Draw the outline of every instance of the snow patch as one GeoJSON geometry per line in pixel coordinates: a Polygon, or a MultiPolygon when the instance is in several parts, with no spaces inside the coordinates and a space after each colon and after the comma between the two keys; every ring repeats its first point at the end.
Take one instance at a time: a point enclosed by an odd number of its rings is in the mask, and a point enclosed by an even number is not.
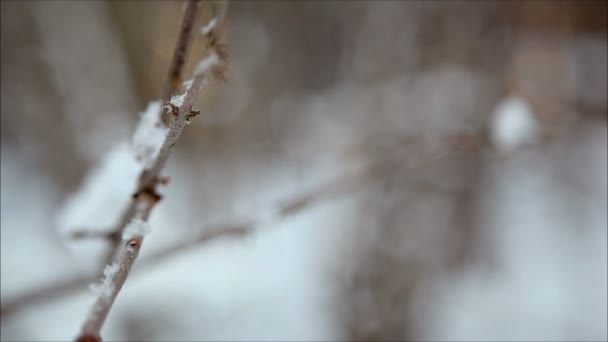
{"type": "Polygon", "coordinates": [[[132,147],[136,160],[144,165],[144,167],[149,167],[155,160],[167,134],[167,129],[162,123],[160,118],[161,110],[161,105],[160,101],[155,101],[149,103],[146,109],[141,115],[140,121],[133,136],[132,143],[132,147]]]}
{"type": "Polygon", "coordinates": [[[216,18],[214,18],[210,20],[208,24],[204,26],[201,30],[201,33],[205,35],[209,34],[216,26],[217,22],[216,18]]]}
{"type": "Polygon", "coordinates": [[[100,284],[94,284],[90,285],[90,289],[98,296],[101,296],[108,300],[113,290],[113,285],[112,280],[114,276],[120,268],[119,264],[115,263],[110,264],[112,265],[106,265],[103,272],[104,276],[100,284]]]}
{"type": "Polygon", "coordinates": [[[535,115],[527,101],[522,98],[514,96],[511,96],[504,99],[499,103],[492,116],[491,129],[491,136],[492,142],[499,151],[508,152],[534,141],[538,135],[538,124],[535,115]]]}
{"type": "Polygon", "coordinates": [[[122,235],[122,240],[124,241],[132,239],[134,237],[138,236],[142,237],[148,234],[151,230],[150,224],[147,222],[140,219],[134,219],[124,228],[122,235]]]}

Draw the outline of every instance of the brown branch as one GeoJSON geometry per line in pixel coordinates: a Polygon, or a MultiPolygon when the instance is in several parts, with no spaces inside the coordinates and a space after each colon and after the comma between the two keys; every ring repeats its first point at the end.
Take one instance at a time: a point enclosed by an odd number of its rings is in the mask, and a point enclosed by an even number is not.
{"type": "Polygon", "coordinates": [[[118,233],[114,231],[101,231],[79,230],[75,230],[77,231],[70,232],[68,236],[71,239],[75,240],[94,239],[105,239],[111,241],[115,239],[120,237],[118,233]]]}
{"type": "MultiPolygon", "coordinates": [[[[163,92],[162,103],[166,103],[170,100],[171,96],[175,94],[181,82],[182,73],[191,40],[191,34],[197,11],[198,0],[188,0],[185,4],[179,35],[176,44],[169,69],[163,92]]],[[[120,250],[121,246],[120,232],[129,222],[135,212],[135,201],[131,201],[126,209],[125,209],[112,233],[108,233],[107,238],[110,243],[110,247],[104,259],[103,266],[112,262],[120,250]]],[[[165,126],[169,124],[169,118],[161,114],[161,118],[165,126]]],[[[82,237],[77,232],[75,238],[82,237]]]]}
{"type": "MultiPolygon", "coordinates": [[[[181,26],[180,33],[174,52],[171,64],[169,68],[169,72],[163,95],[163,103],[167,103],[175,93],[181,82],[181,76],[190,41],[190,38],[195,17],[198,0],[189,0],[186,4],[181,26]]],[[[214,22],[213,27],[205,35],[208,39],[206,48],[215,50],[220,59],[225,60],[227,57],[224,46],[220,42],[224,30],[228,5],[228,1],[216,1],[212,3],[212,17],[209,22],[214,22]]],[[[107,233],[107,238],[110,243],[110,248],[104,259],[103,266],[111,263],[118,255],[122,247],[121,243],[120,234],[122,230],[130,221],[135,214],[136,202],[132,200],[123,212],[115,228],[111,232],[107,233]]],[[[215,77],[225,81],[224,68],[219,67],[212,70],[215,77]]],[[[92,237],[93,234],[82,231],[73,233],[73,237],[77,239],[81,238],[92,237]]],[[[171,117],[161,115],[163,122],[168,121],[171,117]]],[[[149,176],[154,178],[154,173],[149,176]]],[[[158,181],[163,182],[161,177],[158,181]]],[[[154,179],[147,179],[148,182],[154,179]]]]}
{"type": "MultiPolygon", "coordinates": [[[[133,197],[133,204],[129,207],[135,209],[127,211],[127,221],[139,220],[143,222],[147,221],[152,210],[161,197],[155,189],[159,183],[159,176],[184,128],[190,121],[193,115],[192,106],[202,87],[211,73],[215,75],[221,74],[225,69],[225,53],[219,48],[221,36],[213,36],[213,43],[209,43],[205,56],[199,64],[194,73],[192,81],[179,101],[173,101],[169,107],[173,118],[168,128],[167,133],[158,153],[151,166],[143,171],[140,176],[137,190],[133,197]]],[[[122,251],[109,268],[113,271],[104,272],[107,291],[100,293],[82,327],[80,334],[75,340],[100,339],[100,331],[115,300],[126,280],[142,246],[143,240],[143,235],[137,234],[122,240],[122,251]]],[[[213,17],[212,20],[223,23],[226,19],[213,17]]],[[[226,11],[213,11],[225,15],[226,11]]]]}
{"type": "Polygon", "coordinates": [[[168,102],[173,94],[174,96],[181,83],[182,72],[188,50],[193,24],[195,19],[198,0],[188,0],[185,5],[184,13],[178,38],[170,66],[162,98],[164,103],[168,102]]]}

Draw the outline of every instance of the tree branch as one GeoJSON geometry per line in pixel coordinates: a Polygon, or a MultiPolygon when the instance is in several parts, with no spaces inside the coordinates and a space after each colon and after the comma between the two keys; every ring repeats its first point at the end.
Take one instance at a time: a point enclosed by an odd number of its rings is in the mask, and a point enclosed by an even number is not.
{"type": "MultiPolygon", "coordinates": [[[[173,54],[163,92],[162,103],[167,103],[176,92],[181,82],[182,71],[191,41],[191,34],[194,21],[196,17],[198,0],[187,0],[184,7],[184,13],[182,19],[180,31],[173,54]]],[[[110,243],[110,247],[105,258],[103,265],[106,265],[112,262],[120,250],[121,245],[120,232],[129,222],[135,212],[135,201],[131,201],[128,206],[124,211],[118,223],[112,232],[108,233],[107,238],[110,243]]],[[[161,113],[160,117],[165,125],[169,125],[169,119],[161,113]]],[[[88,235],[81,236],[76,234],[75,238],[79,238],[88,237],[88,235]]]]}
{"type": "MultiPolygon", "coordinates": [[[[270,218],[279,221],[318,205],[324,200],[344,195],[365,184],[364,178],[373,168],[371,167],[360,172],[340,176],[326,183],[304,192],[280,201],[276,206],[270,209],[272,215],[262,215],[241,219],[234,219],[227,222],[208,225],[199,233],[158,251],[143,259],[138,264],[138,269],[157,265],[159,261],[220,238],[227,237],[240,237],[254,232],[270,218]]],[[[21,308],[70,294],[78,290],[85,289],[86,285],[95,282],[99,277],[85,276],[78,276],[71,280],[35,290],[21,295],[13,299],[3,301],[0,313],[1,317],[5,318],[16,312],[21,308]]],[[[107,237],[107,233],[97,235],[103,238],[107,237]]]]}
{"type": "Polygon", "coordinates": [[[184,65],[188,50],[193,25],[196,15],[198,0],[188,0],[186,3],[180,31],[172,59],[169,70],[162,98],[164,103],[168,102],[173,94],[174,96],[181,83],[182,70],[184,65]]]}
{"type": "MultiPolygon", "coordinates": [[[[195,70],[192,80],[183,95],[172,98],[168,106],[172,119],[160,150],[150,166],[141,173],[136,193],[133,196],[133,203],[127,212],[129,222],[139,221],[147,222],[152,209],[161,198],[156,189],[159,182],[159,176],[167,161],[172,150],[182,131],[196,113],[192,111],[192,106],[199,92],[211,73],[215,75],[222,75],[225,70],[226,55],[219,44],[221,37],[215,35],[216,30],[211,30],[211,34],[204,57],[195,70]]],[[[82,327],[81,332],[75,341],[101,340],[100,331],[117,296],[125,282],[138,255],[143,241],[143,234],[137,233],[126,238],[123,234],[122,251],[115,261],[104,270],[104,278],[105,290],[100,293],[82,327]]],[[[223,24],[225,17],[215,17],[219,13],[224,16],[226,11],[217,11],[214,5],[214,17],[210,19],[223,24]]]]}
{"type": "MultiPolygon", "coordinates": [[[[408,161],[402,159],[402,155],[398,153],[389,153],[389,155],[371,162],[357,171],[339,176],[310,190],[295,195],[279,201],[276,206],[270,209],[271,215],[261,215],[207,226],[197,235],[186,238],[182,241],[166,247],[150,255],[139,262],[138,270],[157,265],[160,260],[166,259],[220,238],[227,237],[240,237],[254,232],[270,219],[275,219],[279,222],[310,208],[320,205],[322,201],[348,194],[376,180],[385,178],[386,174],[398,170],[408,172],[444,159],[449,153],[438,155],[432,158],[408,165],[408,161]]],[[[33,290],[8,300],[3,300],[0,314],[3,319],[23,308],[70,294],[83,289],[89,284],[97,280],[97,277],[85,276],[79,276],[69,281],[33,290]]],[[[456,137],[450,141],[455,148],[456,156],[465,155],[476,155],[484,144],[476,139],[456,137]]],[[[97,237],[105,237],[113,233],[101,233],[97,237]]]]}

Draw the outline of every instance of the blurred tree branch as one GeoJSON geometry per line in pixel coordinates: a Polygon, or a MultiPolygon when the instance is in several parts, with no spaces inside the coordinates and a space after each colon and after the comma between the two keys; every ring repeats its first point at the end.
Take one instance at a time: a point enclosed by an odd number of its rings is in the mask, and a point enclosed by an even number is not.
{"type": "MultiPolygon", "coordinates": [[[[328,200],[351,194],[356,191],[398,170],[409,172],[429,165],[442,160],[448,157],[474,155],[478,153],[485,143],[471,137],[456,136],[450,143],[454,146],[455,154],[442,153],[428,159],[411,163],[407,158],[399,154],[399,146],[396,151],[381,153],[384,155],[354,171],[340,175],[333,179],[309,190],[281,200],[267,212],[253,217],[229,220],[226,222],[208,225],[196,235],[187,237],[182,241],[166,247],[141,260],[136,271],[148,267],[158,265],[158,261],[167,259],[184,252],[221,238],[233,237],[237,238],[254,233],[270,220],[278,222],[313,208],[328,200]]],[[[97,280],[97,277],[85,276],[80,276],[68,281],[33,290],[23,294],[11,300],[3,301],[0,312],[0,316],[4,319],[26,307],[72,294],[79,290],[83,290],[87,285],[97,280]]],[[[73,238],[109,238],[116,232],[97,232],[81,231],[73,233],[73,238]]]]}

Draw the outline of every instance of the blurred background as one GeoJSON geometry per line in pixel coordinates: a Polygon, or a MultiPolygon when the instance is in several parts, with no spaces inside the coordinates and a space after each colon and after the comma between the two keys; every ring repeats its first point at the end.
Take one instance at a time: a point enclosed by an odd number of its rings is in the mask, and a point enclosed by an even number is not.
{"type": "MultiPolygon", "coordinates": [[[[237,1],[230,4],[225,39],[230,57],[227,83],[211,82],[197,99],[201,115],[186,128],[163,174],[172,178],[151,218],[152,228],[133,271],[114,304],[101,335],[108,341],[164,340],[389,341],[403,340],[508,341],[607,340],[607,333],[607,72],[607,1],[511,1],[293,2],[237,1]],[[264,219],[251,234],[215,240],[153,259],[154,253],[208,229],[208,225],[268,216],[279,204],[312,191],[316,194],[299,203],[301,208],[281,219],[264,219]]],[[[69,233],[79,229],[109,230],[131,195],[134,180],[123,175],[130,166],[114,154],[121,142],[129,142],[139,116],[162,92],[184,8],[182,1],[1,1],[1,340],[6,341],[64,341],[74,338],[94,299],[86,280],[99,274],[108,245],[104,239],[72,239],[69,233]]],[[[200,59],[205,40],[199,30],[210,18],[210,3],[200,2],[184,81],[200,59]]]]}

